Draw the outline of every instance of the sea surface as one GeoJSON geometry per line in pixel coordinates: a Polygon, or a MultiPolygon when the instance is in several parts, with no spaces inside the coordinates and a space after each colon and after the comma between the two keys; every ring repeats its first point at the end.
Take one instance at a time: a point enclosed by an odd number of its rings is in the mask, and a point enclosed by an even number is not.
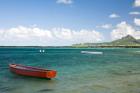
{"type": "Polygon", "coordinates": [[[70,48],[72,49],[64,48],[0,48],[0,93],[140,93],[140,48],[135,48],[137,49],[131,48],[96,48],[87,49],[83,48],[77,49],[70,48]],[[14,63],[26,65],[30,66],[34,66],[49,69],[53,69],[57,70],[57,77],[51,80],[30,77],[20,76],[10,72],[8,66],[9,63],[14,63]],[[90,51],[103,52],[103,54],[84,54],[80,52],[82,51],[90,51]],[[45,51],[41,53],[40,49],[45,51]]]}

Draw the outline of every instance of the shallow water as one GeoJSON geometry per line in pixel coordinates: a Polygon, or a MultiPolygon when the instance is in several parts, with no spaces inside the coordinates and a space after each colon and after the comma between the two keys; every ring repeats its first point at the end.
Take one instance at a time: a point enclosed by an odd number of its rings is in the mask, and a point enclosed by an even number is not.
{"type": "Polygon", "coordinates": [[[102,48],[80,49],[64,49],[44,48],[45,52],[43,53],[39,52],[41,48],[0,48],[0,93],[140,93],[140,53],[135,51],[140,51],[140,49],[134,49],[128,48],[130,49],[120,48],[102,48]],[[58,73],[57,77],[55,79],[49,80],[44,79],[27,77],[16,75],[10,72],[8,68],[8,63],[14,63],[40,67],[45,68],[52,69],[56,69],[58,73]],[[81,51],[99,51],[103,52],[103,55],[82,54],[81,51]]]}

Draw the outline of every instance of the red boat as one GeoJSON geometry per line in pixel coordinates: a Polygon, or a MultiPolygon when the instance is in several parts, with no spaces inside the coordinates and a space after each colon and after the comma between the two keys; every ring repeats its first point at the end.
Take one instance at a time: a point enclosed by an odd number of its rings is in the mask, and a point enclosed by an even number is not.
{"type": "Polygon", "coordinates": [[[56,71],[54,70],[48,70],[40,68],[28,66],[25,66],[17,64],[9,64],[9,67],[11,71],[17,74],[27,76],[37,77],[42,78],[46,78],[50,79],[56,77],[56,71]]]}

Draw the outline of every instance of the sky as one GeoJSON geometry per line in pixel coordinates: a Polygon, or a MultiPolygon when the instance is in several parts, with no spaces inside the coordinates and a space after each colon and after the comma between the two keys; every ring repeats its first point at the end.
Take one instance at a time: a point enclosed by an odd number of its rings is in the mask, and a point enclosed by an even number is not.
{"type": "Polygon", "coordinates": [[[64,46],[71,45],[77,43],[85,43],[90,42],[88,43],[106,42],[114,40],[119,39],[127,35],[131,35],[137,39],[140,39],[140,0],[0,0],[0,38],[1,36],[0,42],[0,46],[64,46]]]}

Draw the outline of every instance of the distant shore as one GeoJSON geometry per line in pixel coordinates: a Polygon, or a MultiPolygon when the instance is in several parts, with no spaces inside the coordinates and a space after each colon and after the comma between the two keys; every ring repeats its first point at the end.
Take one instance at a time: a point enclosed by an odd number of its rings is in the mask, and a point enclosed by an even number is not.
{"type": "Polygon", "coordinates": [[[0,46],[0,48],[140,48],[140,46],[127,46],[121,45],[123,46],[0,46]]]}

